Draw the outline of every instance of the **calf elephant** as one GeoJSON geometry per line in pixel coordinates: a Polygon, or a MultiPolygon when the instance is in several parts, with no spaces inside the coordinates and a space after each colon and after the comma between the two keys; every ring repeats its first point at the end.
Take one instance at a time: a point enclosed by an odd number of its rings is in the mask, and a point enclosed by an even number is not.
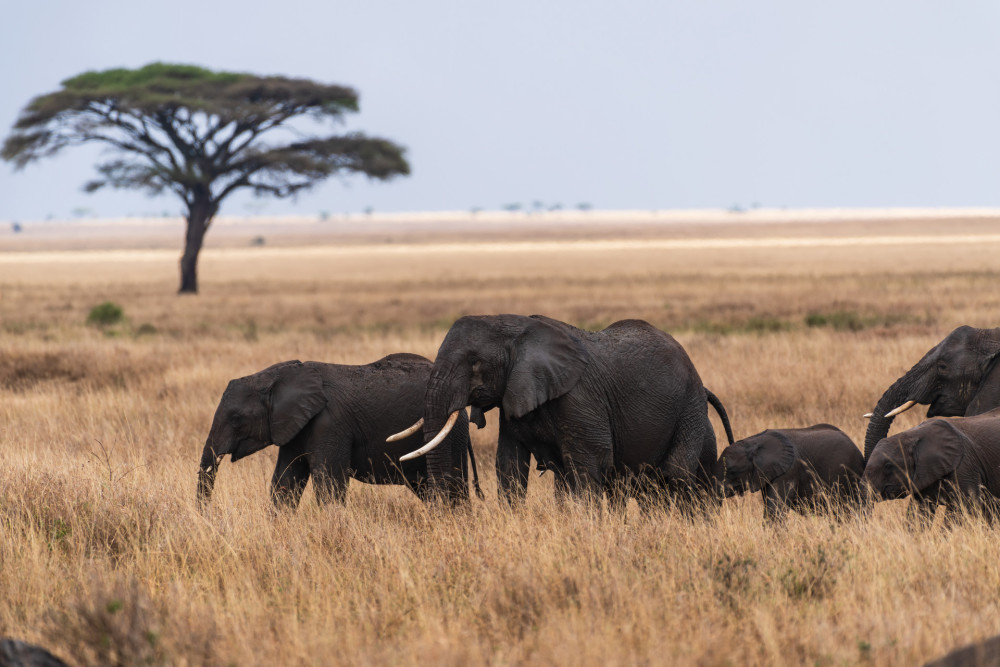
{"type": "MultiPolygon", "coordinates": [[[[423,500],[435,489],[454,501],[468,499],[466,452],[472,455],[467,418],[463,411],[448,437],[450,457],[436,472],[444,477],[441,485],[431,486],[425,460],[400,462],[400,457],[422,442],[418,434],[388,445],[385,438],[410,423],[421,413],[424,394],[433,364],[427,359],[413,354],[393,354],[371,364],[358,366],[292,361],[276,364],[257,373],[230,381],[217,408],[204,448],[199,474],[198,499],[203,503],[210,499],[219,463],[227,453],[233,462],[273,444],[280,448],[271,484],[271,497],[275,503],[296,506],[311,475],[319,502],[345,499],[349,477],[374,484],[406,484],[423,500]]],[[[481,495],[473,457],[474,482],[477,493],[481,495]]]]}
{"type": "Polygon", "coordinates": [[[962,326],[957,328],[923,356],[918,362],[884,392],[872,412],[865,439],[865,460],[869,459],[876,444],[888,434],[891,423],[895,416],[917,404],[928,404],[927,417],[972,416],[1000,407],[1000,366],[997,362],[1000,354],[1000,328],[984,329],[962,326]]]}
{"type": "Polygon", "coordinates": [[[928,420],[911,429],[880,440],[874,449],[865,469],[864,479],[882,499],[900,498],[910,495],[916,503],[913,518],[931,519],[938,504],[946,504],[950,515],[954,517],[957,506],[963,502],[973,509],[982,510],[992,519],[995,515],[1000,489],[1000,408],[979,415],[961,418],[928,420]]]}
{"type": "Polygon", "coordinates": [[[554,471],[559,487],[577,496],[595,497],[607,491],[610,503],[621,508],[630,489],[689,491],[701,483],[707,492],[716,455],[715,435],[707,413],[707,401],[711,401],[723,420],[731,443],[732,437],[724,407],[705,387],[683,348],[671,336],[640,320],[623,320],[595,333],[541,316],[499,315],[464,317],[455,322],[440,346],[425,396],[422,423],[426,445],[403,459],[426,454],[431,478],[444,479],[454,455],[440,440],[467,405],[472,405],[471,420],[482,428],[484,411],[500,408],[500,424],[496,466],[501,499],[508,502],[523,502],[527,489],[530,460],[533,455],[540,470],[554,471]]]}
{"type": "Polygon", "coordinates": [[[859,449],[843,431],[829,424],[820,424],[806,428],[786,429],[769,429],[727,447],[718,460],[714,472],[725,497],[762,490],[765,503],[765,517],[772,519],[780,517],[787,506],[797,510],[830,507],[844,509],[858,506],[863,500],[860,483],[864,470],[864,459],[859,449]]]}

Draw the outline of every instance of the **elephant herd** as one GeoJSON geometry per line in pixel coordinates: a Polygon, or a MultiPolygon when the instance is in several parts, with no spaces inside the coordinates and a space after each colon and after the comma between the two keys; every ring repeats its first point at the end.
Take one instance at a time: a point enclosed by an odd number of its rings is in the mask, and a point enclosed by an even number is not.
{"type": "Polygon", "coordinates": [[[422,500],[467,501],[470,483],[482,499],[468,423],[484,428],[486,411],[499,409],[496,473],[501,502],[518,505],[526,496],[532,456],[539,474],[553,473],[556,498],[606,499],[610,511],[621,511],[630,497],[646,508],[670,502],[685,510],[714,505],[730,495],[761,492],[767,517],[779,518],[786,509],[846,508],[863,512],[873,500],[914,496],[912,516],[928,517],[940,503],[954,508],[965,504],[994,516],[1000,503],[1000,402],[1000,329],[957,328],[884,392],[870,416],[863,455],[845,433],[827,423],[799,429],[770,429],[735,443],[724,404],[706,387],[680,343],[642,320],[621,320],[598,332],[586,331],[544,316],[492,315],[460,317],[447,333],[433,362],[414,354],[394,354],[362,367],[290,360],[228,383],[205,443],[198,476],[198,501],[209,501],[220,462],[228,454],[233,462],[272,444],[280,447],[270,489],[274,504],[296,506],[310,477],[319,502],[344,501],[350,477],[367,483],[408,485],[422,500]],[[917,404],[929,404],[928,417],[961,417],[933,420],[886,438],[893,417],[917,404]],[[718,457],[714,430],[707,415],[709,404],[720,416],[730,443],[718,457]]]}

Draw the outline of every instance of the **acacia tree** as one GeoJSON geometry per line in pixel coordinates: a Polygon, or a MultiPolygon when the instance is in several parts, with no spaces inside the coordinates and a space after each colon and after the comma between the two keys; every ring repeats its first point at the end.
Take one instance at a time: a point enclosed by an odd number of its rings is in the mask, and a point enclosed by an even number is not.
{"type": "Polygon", "coordinates": [[[410,173],[403,148],[387,140],[353,133],[325,136],[306,135],[298,119],[341,122],[346,113],[358,111],[358,95],[352,88],[317,83],[311,80],[214,71],[195,66],[155,63],[134,70],[118,69],[86,72],[62,82],[60,90],[33,98],[25,108],[4,143],[0,156],[21,168],[38,159],[54,155],[66,147],[94,143],[108,147],[109,159],[95,166],[100,177],[84,184],[89,193],[106,186],[142,190],[153,196],[168,190],[183,199],[187,221],[186,240],[180,264],[180,293],[197,293],[197,259],[206,232],[225,197],[244,187],[257,195],[289,197],[337,173],[360,173],[381,180],[410,173]]]}

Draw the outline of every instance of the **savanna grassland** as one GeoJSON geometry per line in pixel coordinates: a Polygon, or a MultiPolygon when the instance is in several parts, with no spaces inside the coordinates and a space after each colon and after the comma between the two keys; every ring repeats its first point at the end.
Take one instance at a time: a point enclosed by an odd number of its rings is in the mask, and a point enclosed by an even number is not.
{"type": "MultiPolygon", "coordinates": [[[[0,634],[43,644],[74,664],[559,664],[915,664],[1000,631],[1000,530],[976,521],[914,533],[905,523],[905,500],[879,504],[869,520],[792,515],[780,526],[765,525],[759,497],[728,501],[708,519],[691,520],[671,511],[641,515],[633,503],[624,522],[587,506],[555,507],[550,476],[531,480],[527,508],[508,512],[497,505],[493,466],[497,416],[473,436],[486,499],[454,512],[422,505],[405,488],[352,485],[346,506],[318,508],[309,489],[298,511],[273,516],[266,493],[275,448],[221,468],[211,508],[201,513],[194,504],[197,462],[218,400],[228,381],[287,358],[363,364],[392,352],[413,351],[432,358],[450,323],[459,315],[502,312],[543,313],[590,329],[635,316],[671,332],[684,344],[707,386],[724,400],[738,438],[769,428],[831,422],[862,443],[866,413],[891,382],[956,325],[996,326],[1000,306],[1000,245],[994,219],[907,223],[693,226],[591,231],[581,243],[561,243],[565,230],[531,242],[492,230],[481,239],[474,228],[453,237],[398,237],[337,245],[337,237],[275,247],[211,247],[202,254],[200,296],[176,297],[177,251],[169,249],[72,250],[50,245],[22,252],[7,238],[0,259],[0,634]],[[124,308],[125,320],[107,325],[86,324],[89,309],[108,299],[124,308]]],[[[897,419],[896,430],[920,422],[916,409],[897,419]]]]}

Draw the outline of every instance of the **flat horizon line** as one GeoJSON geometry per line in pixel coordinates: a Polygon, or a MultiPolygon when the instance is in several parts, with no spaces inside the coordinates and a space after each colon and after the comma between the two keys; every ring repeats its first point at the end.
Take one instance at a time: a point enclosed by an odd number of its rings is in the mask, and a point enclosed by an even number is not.
{"type": "MultiPolygon", "coordinates": [[[[857,207],[789,208],[758,207],[754,208],[636,209],[476,210],[440,210],[434,211],[327,213],[321,212],[288,214],[216,215],[212,224],[228,225],[250,222],[274,224],[327,224],[342,221],[364,221],[405,224],[434,222],[487,221],[522,222],[543,219],[547,222],[562,222],[566,223],[597,222],[608,224],[618,222],[633,224],[645,222],[706,223],[759,222],[818,222],[950,218],[1000,218],[1000,207],[857,207]]],[[[0,218],[0,224],[41,225],[131,225],[147,223],[184,223],[183,215],[166,216],[140,215],[136,216],[102,216],[38,219],[0,218]]]]}

